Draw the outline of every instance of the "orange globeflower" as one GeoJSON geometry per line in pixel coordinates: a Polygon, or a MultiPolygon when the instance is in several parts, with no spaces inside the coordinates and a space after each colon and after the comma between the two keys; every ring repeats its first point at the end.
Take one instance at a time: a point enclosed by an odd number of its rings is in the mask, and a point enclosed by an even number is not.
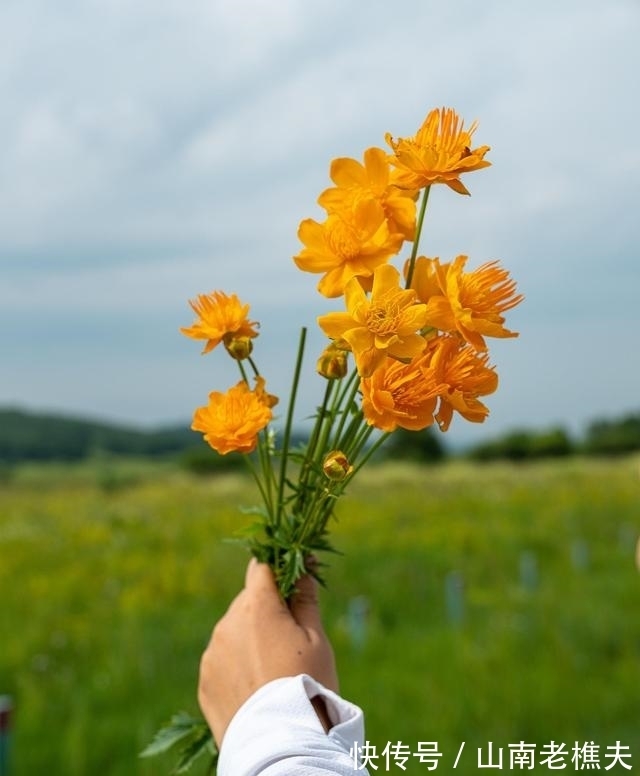
{"type": "Polygon", "coordinates": [[[488,354],[479,355],[468,345],[457,338],[444,335],[430,340],[428,344],[427,357],[439,383],[444,384],[445,388],[440,393],[440,404],[435,417],[441,430],[446,431],[450,424],[454,410],[470,422],[484,422],[490,411],[477,397],[493,393],[498,387],[498,375],[492,367],[487,366],[488,354]]]}
{"type": "Polygon", "coordinates": [[[208,353],[223,341],[227,344],[231,344],[236,338],[255,338],[259,333],[254,329],[259,324],[248,320],[249,305],[241,303],[236,294],[228,295],[220,291],[214,291],[209,295],[198,295],[196,300],[190,300],[190,305],[199,318],[191,327],[179,329],[183,334],[194,339],[202,339],[207,340],[202,354],[208,353]]]}
{"type": "MultiPolygon", "coordinates": [[[[438,258],[432,259],[422,256],[416,259],[414,265],[412,278],[410,287],[416,291],[419,300],[427,305],[435,297],[440,297],[445,293],[442,282],[442,277],[449,265],[447,264],[441,264],[438,258]]],[[[406,260],[404,267],[404,277],[407,278],[410,261],[406,260]]]]}
{"type": "Polygon", "coordinates": [[[277,405],[279,401],[278,397],[265,391],[265,379],[261,376],[256,376],[256,385],[254,391],[260,402],[269,408],[271,408],[277,405]]]}
{"type": "Polygon", "coordinates": [[[328,297],[337,297],[343,294],[347,283],[354,276],[366,278],[371,276],[374,269],[399,251],[404,237],[399,233],[390,232],[383,208],[378,201],[367,199],[354,202],[352,207],[329,215],[324,223],[319,223],[312,219],[307,219],[301,222],[298,232],[299,239],[306,245],[294,259],[297,266],[302,270],[314,273],[325,273],[317,286],[320,293],[328,297]]]}
{"type": "Polygon", "coordinates": [[[360,377],[369,377],[384,361],[387,355],[400,360],[410,360],[424,351],[425,341],[417,332],[425,325],[427,305],[416,303],[416,291],[402,289],[399,284],[401,274],[391,265],[382,265],[374,270],[371,297],[368,298],[358,279],[354,278],[348,282],[345,291],[346,312],[332,312],[319,317],[317,322],[326,335],[335,340],[343,339],[352,350],[360,377]]]}
{"type": "Polygon", "coordinates": [[[318,203],[330,213],[341,212],[358,198],[372,198],[381,204],[391,232],[400,232],[406,240],[413,240],[415,235],[416,219],[415,192],[402,189],[390,184],[390,168],[387,153],[382,149],[373,147],[364,152],[364,164],[347,157],[334,159],[331,164],[330,176],[337,187],[326,189],[318,199],[318,203]]]}
{"type": "Polygon", "coordinates": [[[449,264],[440,264],[438,259],[419,258],[416,263],[412,284],[420,300],[427,304],[427,325],[449,332],[457,331],[479,352],[487,349],[484,335],[499,338],[517,337],[518,333],[505,329],[503,313],[514,307],[522,301],[523,296],[516,294],[516,284],[507,271],[495,261],[486,263],[472,272],[464,272],[467,256],[459,255],[449,264]]]}
{"type": "Polygon", "coordinates": [[[405,189],[419,189],[437,183],[444,183],[460,194],[470,194],[459,178],[460,174],[490,166],[491,163],[483,159],[490,147],[485,145],[471,151],[472,136],[478,126],[475,121],[467,131],[455,111],[449,107],[431,111],[414,137],[394,139],[389,132],[385,135],[385,139],[395,153],[389,157],[391,163],[398,170],[392,182],[405,189]]]}
{"type": "Polygon", "coordinates": [[[438,394],[447,387],[439,383],[435,371],[429,364],[427,358],[423,355],[407,364],[388,358],[371,376],[361,381],[362,401],[362,411],[367,423],[386,432],[392,432],[399,427],[414,431],[422,430],[433,423],[438,394]]]}
{"type": "Polygon", "coordinates": [[[278,400],[264,392],[264,380],[260,377],[253,392],[243,380],[225,393],[217,392],[210,393],[207,406],[200,407],[195,411],[191,428],[204,434],[204,439],[214,450],[223,455],[231,452],[250,453],[255,449],[258,439],[258,433],[268,425],[272,418],[271,406],[278,400]]]}

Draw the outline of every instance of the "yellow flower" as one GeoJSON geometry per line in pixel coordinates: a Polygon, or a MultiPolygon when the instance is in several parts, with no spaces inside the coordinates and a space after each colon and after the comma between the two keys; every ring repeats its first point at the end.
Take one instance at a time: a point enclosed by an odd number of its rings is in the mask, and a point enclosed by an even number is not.
{"type": "MultiPolygon", "coordinates": [[[[444,294],[442,278],[444,273],[449,265],[440,263],[438,258],[432,259],[424,257],[418,257],[415,261],[411,283],[410,287],[416,291],[419,300],[424,303],[428,304],[434,297],[438,297],[444,294]]],[[[407,278],[410,261],[406,260],[404,267],[404,277],[407,278]]]]}
{"type": "Polygon", "coordinates": [[[388,154],[382,149],[373,147],[365,150],[362,164],[354,159],[345,157],[333,159],[329,175],[337,187],[326,189],[318,199],[318,203],[330,213],[343,211],[359,198],[377,200],[383,209],[391,233],[401,233],[406,240],[413,240],[415,235],[416,219],[415,192],[401,189],[391,184],[388,154]]]}
{"type": "Polygon", "coordinates": [[[272,418],[271,403],[275,398],[264,392],[264,380],[259,377],[256,389],[252,391],[243,380],[225,393],[217,392],[210,393],[208,405],[196,409],[191,428],[204,434],[205,441],[215,450],[222,455],[232,452],[249,453],[253,451],[257,444],[259,432],[266,427],[272,418]]]}
{"type": "Polygon", "coordinates": [[[421,301],[427,303],[427,325],[449,332],[457,331],[478,351],[486,350],[485,336],[500,338],[518,337],[517,333],[504,328],[505,319],[503,313],[514,307],[522,301],[523,296],[516,294],[516,282],[510,278],[508,271],[500,267],[498,261],[489,262],[470,272],[464,272],[467,256],[460,255],[450,264],[440,264],[438,259],[419,258],[416,262],[412,283],[421,301]]]}
{"type": "Polygon", "coordinates": [[[441,430],[446,431],[450,424],[454,410],[470,422],[484,422],[490,411],[477,397],[493,393],[498,387],[498,376],[494,369],[487,366],[488,354],[478,354],[468,345],[457,338],[444,335],[435,338],[429,341],[426,357],[439,383],[444,384],[445,388],[439,393],[440,401],[436,419],[441,430]]]}
{"type": "Polygon", "coordinates": [[[433,424],[438,394],[447,387],[439,383],[434,369],[430,366],[428,358],[423,355],[406,364],[387,357],[382,366],[369,377],[361,380],[362,402],[362,411],[367,423],[386,432],[391,432],[399,427],[414,431],[421,430],[433,424]]]}
{"type": "Polygon", "coordinates": [[[208,353],[223,341],[227,343],[240,337],[254,338],[259,334],[255,329],[259,324],[248,320],[249,304],[242,304],[235,294],[228,295],[220,291],[214,291],[207,295],[198,295],[197,299],[189,302],[199,319],[190,327],[179,329],[183,334],[194,339],[205,339],[206,343],[202,353],[208,353]]]}
{"type": "Polygon", "coordinates": [[[260,401],[269,408],[271,408],[277,405],[279,401],[278,397],[270,394],[265,390],[265,379],[261,376],[256,376],[256,385],[254,392],[260,401]]]}
{"type": "Polygon", "coordinates": [[[461,182],[459,176],[464,173],[490,166],[490,162],[483,159],[489,149],[488,145],[471,150],[472,136],[478,126],[475,121],[468,130],[464,130],[464,124],[453,109],[443,108],[431,111],[414,137],[394,139],[388,132],[385,137],[386,141],[395,153],[389,157],[397,172],[391,181],[404,189],[419,189],[437,183],[444,183],[460,194],[470,194],[461,182]]]}
{"type": "Polygon", "coordinates": [[[401,274],[391,265],[383,265],[374,270],[371,297],[368,298],[357,278],[350,280],[345,289],[346,312],[332,312],[319,317],[318,324],[329,338],[346,340],[352,351],[360,377],[369,377],[384,361],[387,355],[400,360],[410,360],[421,353],[425,345],[424,339],[416,332],[424,326],[426,318],[426,305],[416,303],[416,291],[402,289],[399,284],[401,274]]]}
{"type": "Polygon", "coordinates": [[[299,225],[298,236],[305,246],[294,259],[297,266],[304,271],[324,274],[318,285],[320,293],[328,297],[337,297],[343,294],[347,283],[353,277],[370,277],[374,269],[399,251],[403,241],[402,234],[391,233],[382,206],[376,200],[366,199],[354,202],[352,207],[330,214],[322,224],[308,218],[299,225]]]}

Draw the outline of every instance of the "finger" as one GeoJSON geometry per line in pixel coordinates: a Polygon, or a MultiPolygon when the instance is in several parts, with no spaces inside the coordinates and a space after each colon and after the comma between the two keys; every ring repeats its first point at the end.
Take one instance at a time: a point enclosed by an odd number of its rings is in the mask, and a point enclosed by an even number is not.
{"type": "Polygon", "coordinates": [[[253,557],[248,564],[245,580],[245,594],[253,598],[260,597],[262,605],[272,605],[278,608],[286,608],[280,596],[272,569],[265,563],[260,563],[253,557]]]}
{"type": "Polygon", "coordinates": [[[304,628],[310,628],[321,631],[322,627],[318,598],[318,583],[311,575],[307,574],[299,579],[296,585],[296,589],[294,594],[289,601],[289,608],[293,617],[300,626],[304,628]]]}

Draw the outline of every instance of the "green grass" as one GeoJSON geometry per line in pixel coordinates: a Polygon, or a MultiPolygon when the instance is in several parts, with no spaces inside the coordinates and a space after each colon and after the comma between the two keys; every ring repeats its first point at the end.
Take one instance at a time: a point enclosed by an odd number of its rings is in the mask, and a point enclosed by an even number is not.
{"type": "MultiPolygon", "coordinates": [[[[523,466],[449,464],[431,469],[389,465],[365,472],[340,504],[332,538],[345,557],[330,557],[323,602],[326,624],[337,653],[343,694],[365,708],[368,740],[382,750],[387,741],[402,741],[415,751],[419,741],[437,741],[443,754],[439,770],[449,772],[461,743],[467,742],[457,772],[477,773],[476,751],[491,741],[505,749],[522,741],[533,743],[593,741],[603,749],[619,740],[632,748],[634,768],[640,765],[640,578],[634,563],[635,543],[640,531],[638,457],[612,461],[576,460],[523,466]],[[446,586],[462,585],[453,619],[447,604],[446,586]],[[357,605],[365,614],[354,620],[357,605]]],[[[12,745],[12,775],[132,776],[168,773],[169,764],[136,758],[161,722],[178,710],[194,711],[198,661],[213,625],[241,584],[246,557],[241,547],[220,541],[248,522],[238,509],[258,500],[250,483],[237,475],[206,480],[189,477],[167,465],[101,463],[97,465],[21,468],[0,482],[0,694],[10,693],[16,705],[12,745]]],[[[427,769],[413,758],[405,773],[423,774],[427,769]]]]}

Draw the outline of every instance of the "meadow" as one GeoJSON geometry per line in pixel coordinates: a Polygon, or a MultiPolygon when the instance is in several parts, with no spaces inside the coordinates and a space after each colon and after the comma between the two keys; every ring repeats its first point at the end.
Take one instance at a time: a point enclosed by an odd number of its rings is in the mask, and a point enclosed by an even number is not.
{"type": "MultiPolygon", "coordinates": [[[[566,743],[566,770],[576,770],[571,758],[575,743],[599,746],[601,770],[611,762],[604,755],[618,741],[631,752],[630,764],[640,768],[640,578],[634,557],[640,529],[640,457],[607,460],[573,458],[525,465],[450,463],[438,466],[386,464],[365,470],[338,507],[332,538],[343,555],[329,556],[322,602],[327,629],[335,647],[343,694],[366,709],[367,740],[376,747],[378,772],[425,774],[429,766],[410,755],[403,772],[398,760],[384,761],[385,744],[401,742],[416,753],[420,742],[436,742],[441,755],[437,771],[450,773],[463,742],[457,773],[478,773],[478,748],[485,763],[488,742],[504,750],[503,770],[509,769],[509,745],[566,743]]],[[[250,482],[238,474],[204,478],[189,475],[170,464],[108,460],[79,465],[24,466],[5,473],[0,484],[0,692],[14,700],[10,776],[146,776],[169,773],[172,760],[141,760],[137,756],[161,723],[179,709],[196,713],[195,690],[199,658],[214,623],[241,585],[247,555],[241,545],[224,541],[251,520],[238,509],[258,501],[250,482]]],[[[536,761],[535,772],[551,770],[536,761]]],[[[611,772],[627,772],[618,762],[611,772]]]]}

